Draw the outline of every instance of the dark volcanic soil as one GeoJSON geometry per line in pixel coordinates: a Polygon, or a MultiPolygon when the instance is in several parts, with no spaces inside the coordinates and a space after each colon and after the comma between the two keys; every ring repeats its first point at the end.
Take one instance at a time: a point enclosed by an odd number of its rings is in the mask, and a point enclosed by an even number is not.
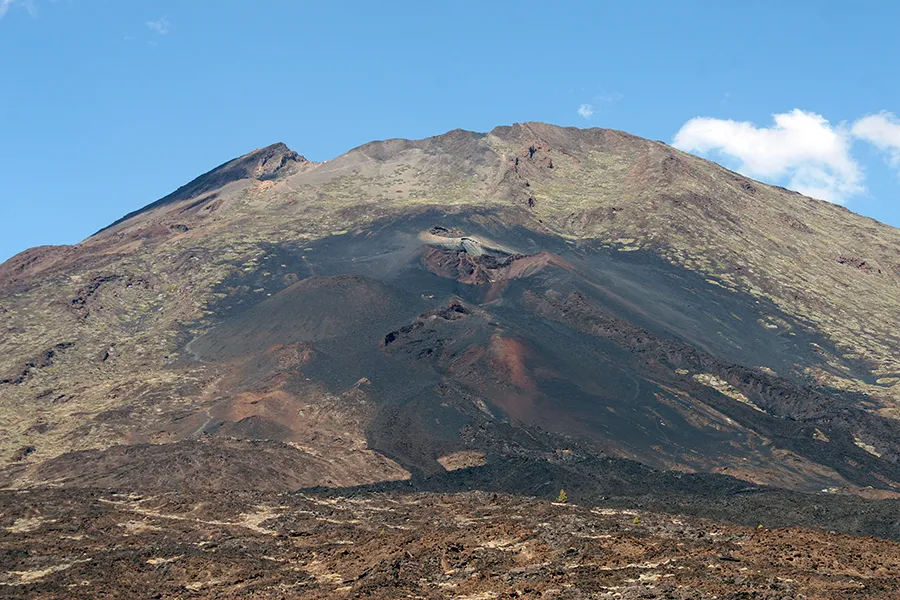
{"type": "Polygon", "coordinates": [[[889,599],[900,593],[900,543],[796,529],[777,530],[719,525],[709,521],[638,510],[592,509],[485,493],[446,495],[367,495],[328,497],[307,494],[207,493],[190,496],[173,492],[143,495],[96,491],[0,492],[0,598],[254,598],[277,599],[365,598],[382,599],[413,598],[474,600],[495,598],[756,600],[813,599],[889,599]]]}
{"type": "MultiPolygon", "coordinates": [[[[507,438],[489,447],[466,440],[461,431],[503,421],[520,430],[539,430],[590,441],[608,455],[637,460],[657,468],[729,474],[752,482],[811,492],[834,488],[877,489],[900,494],[900,472],[896,452],[900,439],[898,422],[866,411],[857,397],[818,385],[804,376],[807,368],[833,369],[825,357],[839,354],[825,338],[767,302],[718,286],[691,270],[677,268],[646,252],[622,252],[585,239],[577,243],[505,224],[494,214],[450,215],[426,213],[298,246],[274,245],[260,264],[221,284],[222,299],[211,307],[201,335],[187,343],[185,356],[211,365],[253,360],[277,347],[304,344],[312,354],[303,365],[274,382],[274,370],[262,370],[229,394],[277,387],[288,392],[310,377],[338,396],[362,381],[373,411],[365,432],[370,446],[412,473],[441,474],[440,455],[464,450],[495,451],[507,438]]],[[[870,377],[862,363],[847,359],[841,367],[863,379],[870,377]]]]}

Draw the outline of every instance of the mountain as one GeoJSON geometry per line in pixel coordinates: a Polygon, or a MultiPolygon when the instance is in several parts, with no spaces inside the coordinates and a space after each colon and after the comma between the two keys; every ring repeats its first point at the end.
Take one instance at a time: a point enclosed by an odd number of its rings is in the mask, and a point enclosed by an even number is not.
{"type": "Polygon", "coordinates": [[[514,457],[560,463],[603,457],[634,460],[655,469],[727,474],[745,481],[807,492],[829,490],[888,496],[900,491],[898,452],[900,277],[900,231],[842,208],[757,182],[668,146],[615,131],[525,123],[482,134],[459,130],[429,139],[374,141],[326,163],[312,163],[280,143],[230,161],[74,246],[39,247],[25,252],[0,265],[0,422],[4,480],[14,488],[49,483],[231,487],[246,484],[282,489],[319,485],[360,485],[434,475],[514,457]],[[186,463],[164,479],[157,472],[182,456],[186,463]],[[210,476],[208,462],[227,465],[210,476]]]}
{"type": "MultiPolygon", "coordinates": [[[[685,514],[754,526],[803,526],[900,540],[900,331],[900,231],[832,204],[757,182],[666,145],[615,131],[524,123],[480,133],[457,130],[430,139],[373,141],[331,161],[314,164],[280,143],[230,161],[75,245],[33,248],[0,265],[0,482],[7,553],[19,562],[8,584],[46,598],[41,582],[58,567],[27,556],[68,556],[57,535],[40,523],[85,522],[133,513],[152,520],[227,524],[186,515],[205,510],[254,516],[252,501],[280,507],[280,494],[298,490],[325,506],[332,492],[405,506],[412,491],[469,521],[473,503],[519,502],[498,493],[554,499],[563,487],[571,503],[685,514]],[[145,508],[144,502],[177,504],[178,508],[145,508]],[[46,505],[38,519],[22,507],[46,505]],[[85,490],[108,490],[101,502],[85,490]]],[[[157,547],[152,528],[141,530],[139,557],[157,547]]],[[[779,537],[785,560],[801,537],[779,537]]],[[[522,513],[543,515],[542,505],[525,503],[522,513]]],[[[246,526],[261,536],[265,514],[246,526]]],[[[90,531],[130,526],[97,521],[90,531]]],[[[871,567],[888,580],[896,566],[871,567]]],[[[183,546],[165,546],[174,558],[183,546]]]]}
{"type": "MultiPolygon", "coordinates": [[[[139,481],[172,451],[201,439],[222,440],[215,452],[243,454],[247,440],[266,440],[285,474],[282,485],[356,485],[445,472],[446,466],[513,456],[537,457],[569,452],[632,459],[659,469],[730,474],[750,482],[807,491],[827,489],[900,491],[898,459],[900,231],[836,206],[754,181],[671,147],[614,131],[525,123],[482,134],[458,130],[428,140],[371,142],[327,163],[312,163],[280,143],[228,162],[76,245],[31,249],[0,265],[2,454],[11,486],[51,481],[139,481]],[[146,450],[119,455],[122,445],[146,450]]],[[[226,488],[244,477],[222,473],[226,488]]]]}

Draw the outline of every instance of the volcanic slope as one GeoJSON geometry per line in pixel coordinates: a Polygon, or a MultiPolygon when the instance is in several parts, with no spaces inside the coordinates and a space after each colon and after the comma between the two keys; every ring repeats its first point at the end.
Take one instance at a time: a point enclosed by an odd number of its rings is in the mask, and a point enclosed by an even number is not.
{"type": "MultiPolygon", "coordinates": [[[[54,485],[168,489],[255,488],[277,491],[314,486],[358,486],[393,481],[433,481],[447,472],[489,470],[500,464],[551,465],[561,480],[606,458],[628,471],[633,460],[655,469],[730,475],[751,491],[764,484],[802,492],[850,492],[885,498],[900,492],[900,399],[897,327],[900,310],[900,231],[833,205],[762,184],[667,146],[614,131],[526,123],[482,134],[458,131],[420,141],[392,140],[367,144],[331,161],[313,164],[280,143],[231,161],[74,246],[34,248],[0,265],[0,447],[5,465],[0,477],[7,487],[54,485]]],[[[719,479],[670,479],[692,494],[716,493],[719,479]]],[[[513,492],[555,493],[554,486],[513,492]]]]}

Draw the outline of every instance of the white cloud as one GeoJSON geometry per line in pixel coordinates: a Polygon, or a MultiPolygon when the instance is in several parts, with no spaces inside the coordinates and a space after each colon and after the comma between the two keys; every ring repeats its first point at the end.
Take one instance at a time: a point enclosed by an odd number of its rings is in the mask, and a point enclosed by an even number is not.
{"type": "Polygon", "coordinates": [[[150,30],[155,32],[160,35],[166,35],[169,31],[171,25],[169,21],[166,17],[163,17],[158,20],[154,21],[147,21],[146,25],[150,30]]]}
{"type": "Polygon", "coordinates": [[[823,116],[795,108],[792,112],[773,115],[774,125],[767,127],[758,127],[752,123],[701,117],[689,120],[676,135],[672,145],[683,150],[704,154],[713,153],[734,161],[736,170],[755,178],[785,183],[790,187],[807,195],[839,203],[864,191],[862,169],[850,154],[851,136],[845,127],[831,125],[823,116]]]}
{"type": "Polygon", "coordinates": [[[592,104],[581,104],[577,112],[580,116],[586,119],[590,119],[590,117],[594,114],[594,110],[592,104]]]}
{"type": "Polygon", "coordinates": [[[900,167],[900,120],[892,113],[884,111],[880,113],[867,116],[858,120],[853,124],[852,133],[855,137],[867,141],[886,153],[892,166],[900,167]]]}
{"type": "Polygon", "coordinates": [[[37,18],[38,13],[37,6],[33,0],[0,0],[0,19],[2,19],[7,13],[10,8],[15,5],[22,5],[28,12],[32,18],[37,18]]]}

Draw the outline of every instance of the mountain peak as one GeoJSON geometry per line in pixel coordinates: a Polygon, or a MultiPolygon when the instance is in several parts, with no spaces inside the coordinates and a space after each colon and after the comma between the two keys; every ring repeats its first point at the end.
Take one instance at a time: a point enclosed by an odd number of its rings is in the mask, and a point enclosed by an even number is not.
{"type": "Polygon", "coordinates": [[[283,142],[278,142],[263,148],[255,150],[226,164],[227,165],[236,162],[242,162],[251,161],[254,159],[258,160],[257,168],[257,172],[253,177],[265,179],[267,174],[271,174],[278,175],[280,170],[287,165],[291,163],[304,164],[309,162],[306,158],[301,155],[290,148],[283,142]]]}
{"type": "Polygon", "coordinates": [[[310,162],[307,159],[291,149],[281,141],[269,146],[261,148],[227,162],[200,176],[159,201],[163,204],[192,198],[211,190],[217,189],[232,182],[247,179],[268,180],[296,172],[297,168],[310,162]]]}
{"type": "Polygon", "coordinates": [[[281,141],[269,146],[261,148],[227,162],[198,177],[170,194],[136,211],[130,213],[98,232],[106,231],[138,215],[159,207],[195,198],[205,193],[216,190],[236,181],[251,179],[262,181],[275,179],[292,174],[311,163],[306,158],[291,149],[281,141]]]}

